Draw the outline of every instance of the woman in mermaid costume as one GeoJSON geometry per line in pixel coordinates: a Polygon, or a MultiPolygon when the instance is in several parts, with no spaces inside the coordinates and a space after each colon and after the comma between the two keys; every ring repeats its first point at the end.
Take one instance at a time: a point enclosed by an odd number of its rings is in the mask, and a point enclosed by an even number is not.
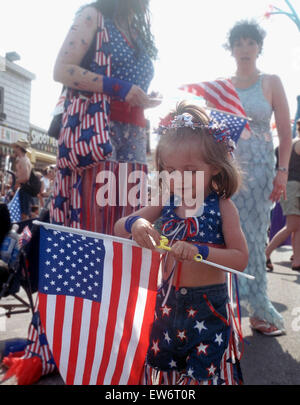
{"type": "Polygon", "coordinates": [[[246,301],[249,314],[251,327],[268,336],[281,335],[284,331],[284,324],[282,316],[276,310],[268,298],[267,289],[265,246],[267,241],[267,232],[270,222],[270,211],[273,203],[279,200],[280,196],[286,194],[287,171],[291,146],[291,133],[289,109],[284,90],[280,79],[277,75],[263,74],[256,68],[256,60],[262,49],[265,32],[254,22],[240,21],[232,28],[229,34],[228,48],[232,53],[237,65],[236,74],[231,79],[240,99],[247,116],[251,119],[250,124],[251,132],[245,130],[239,140],[235,154],[243,172],[243,188],[232,198],[239,211],[242,227],[247,240],[249,251],[249,260],[246,272],[255,276],[255,280],[239,279],[239,297],[241,302],[246,301]],[[276,173],[275,168],[274,148],[270,129],[270,121],[273,111],[278,129],[279,147],[279,163],[276,173]]]}

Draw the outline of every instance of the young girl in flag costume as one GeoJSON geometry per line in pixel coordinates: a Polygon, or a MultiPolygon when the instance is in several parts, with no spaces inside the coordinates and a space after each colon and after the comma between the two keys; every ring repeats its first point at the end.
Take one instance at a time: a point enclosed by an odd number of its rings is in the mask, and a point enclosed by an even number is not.
{"type": "Polygon", "coordinates": [[[171,250],[164,256],[162,270],[162,282],[158,291],[154,321],[152,327],[142,384],[240,384],[242,380],[239,364],[240,355],[237,336],[241,334],[240,326],[233,313],[231,294],[231,276],[227,273],[209,265],[193,260],[197,257],[241,271],[247,266],[248,252],[244,235],[241,229],[237,210],[230,198],[240,185],[240,175],[232,155],[233,144],[230,138],[230,128],[209,118],[205,111],[197,106],[182,102],[177,105],[176,111],[170,114],[170,120],[159,129],[161,134],[156,153],[157,168],[160,172],[181,174],[184,179],[180,188],[174,181],[170,182],[170,197],[167,202],[155,206],[151,205],[141,209],[131,216],[120,219],[115,226],[115,232],[118,236],[127,237],[131,236],[142,247],[154,249],[159,245],[162,235],[168,239],[171,250]],[[191,215],[191,206],[183,197],[179,203],[177,196],[189,190],[195,200],[199,192],[197,172],[204,172],[203,189],[203,204],[191,215]],[[191,181],[187,182],[184,172],[191,173],[191,181]]]}

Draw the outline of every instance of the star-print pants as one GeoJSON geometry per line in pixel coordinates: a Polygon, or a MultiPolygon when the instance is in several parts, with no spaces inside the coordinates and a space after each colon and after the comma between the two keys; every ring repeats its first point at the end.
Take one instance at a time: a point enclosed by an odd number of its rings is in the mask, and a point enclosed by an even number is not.
{"type": "Polygon", "coordinates": [[[208,286],[187,288],[182,287],[177,290],[173,286],[164,305],[166,291],[162,290],[157,297],[155,317],[151,333],[147,356],[147,364],[152,367],[164,371],[171,371],[175,370],[192,379],[200,381],[219,378],[222,357],[228,345],[230,332],[227,310],[228,299],[227,286],[222,284],[208,286]]]}

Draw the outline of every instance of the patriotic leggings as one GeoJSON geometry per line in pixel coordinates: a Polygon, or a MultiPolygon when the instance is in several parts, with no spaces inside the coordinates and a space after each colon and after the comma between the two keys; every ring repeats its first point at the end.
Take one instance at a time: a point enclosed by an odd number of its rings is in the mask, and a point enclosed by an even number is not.
{"type": "MultiPolygon", "coordinates": [[[[226,283],[204,287],[186,288],[178,288],[172,287],[165,304],[165,293],[163,289],[158,295],[156,305],[155,319],[152,328],[146,362],[148,369],[157,370],[167,373],[169,377],[176,375],[177,381],[168,381],[173,384],[184,378],[200,383],[204,381],[213,381],[217,384],[221,384],[225,381],[221,377],[221,362],[229,343],[230,329],[228,310],[228,296],[226,283]]],[[[149,379],[143,383],[149,383],[149,379]]]]}

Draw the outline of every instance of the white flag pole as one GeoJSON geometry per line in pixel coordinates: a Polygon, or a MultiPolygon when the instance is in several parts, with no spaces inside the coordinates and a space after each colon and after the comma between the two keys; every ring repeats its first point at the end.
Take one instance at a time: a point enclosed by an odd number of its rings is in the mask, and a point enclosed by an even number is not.
{"type": "MultiPolygon", "coordinates": [[[[195,261],[200,263],[204,263],[228,272],[232,273],[251,279],[255,279],[255,277],[246,273],[244,273],[240,271],[232,269],[228,267],[211,262],[203,259],[201,255],[202,254],[196,254],[194,258],[195,261]]],[[[166,237],[162,236],[160,241],[160,245],[156,247],[158,247],[158,249],[166,250],[167,251],[171,251],[171,247],[168,245],[169,241],[166,237]]]]}
{"type": "Polygon", "coordinates": [[[34,219],[33,224],[35,225],[42,226],[46,229],[50,229],[55,230],[59,232],[64,232],[82,235],[83,236],[92,238],[97,239],[104,239],[102,238],[110,239],[113,241],[121,243],[126,243],[135,246],[140,247],[135,241],[128,239],[118,237],[105,234],[102,234],[94,232],[81,229],[68,227],[60,225],[58,225],[50,223],[45,223],[34,219]]]}
{"type": "Polygon", "coordinates": [[[236,274],[239,276],[242,276],[252,280],[256,278],[255,277],[246,273],[244,273],[240,271],[229,268],[225,266],[214,263],[209,261],[203,260],[200,262],[207,264],[221,269],[228,272],[236,274]]]}

